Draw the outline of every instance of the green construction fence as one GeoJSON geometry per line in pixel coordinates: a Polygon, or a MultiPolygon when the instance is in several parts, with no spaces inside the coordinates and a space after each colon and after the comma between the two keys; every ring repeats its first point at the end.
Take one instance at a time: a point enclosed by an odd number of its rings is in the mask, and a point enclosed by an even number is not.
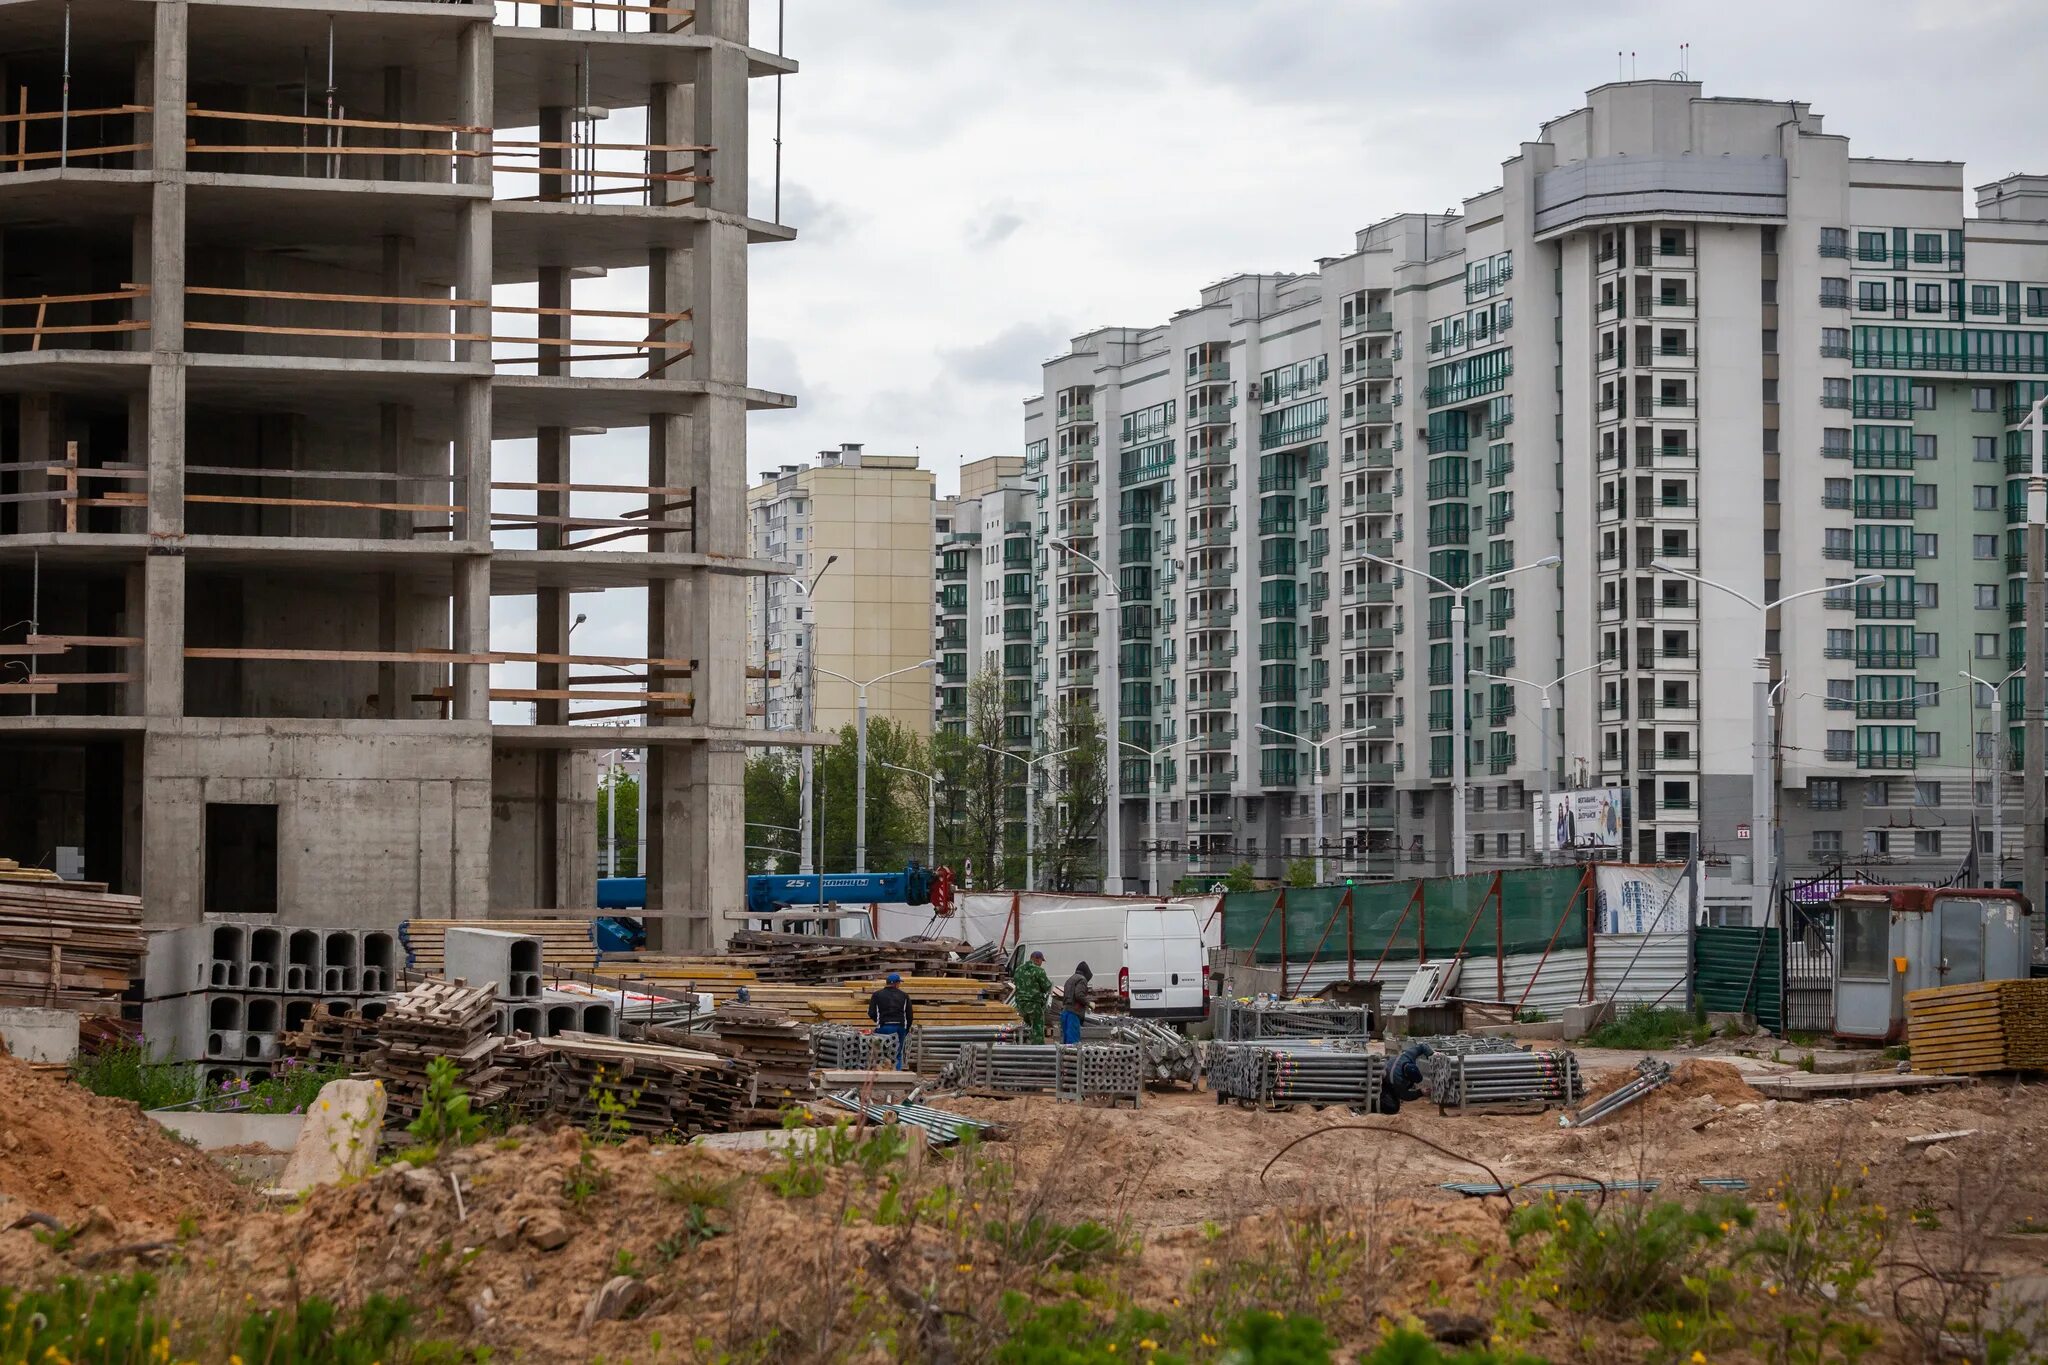
{"type": "Polygon", "coordinates": [[[1223,897],[1223,946],[1253,952],[1255,961],[1296,964],[1351,959],[1362,963],[1448,956],[1461,950],[1472,957],[1583,948],[1588,944],[1588,869],[1562,866],[1349,886],[1326,886],[1229,893],[1223,897]]]}

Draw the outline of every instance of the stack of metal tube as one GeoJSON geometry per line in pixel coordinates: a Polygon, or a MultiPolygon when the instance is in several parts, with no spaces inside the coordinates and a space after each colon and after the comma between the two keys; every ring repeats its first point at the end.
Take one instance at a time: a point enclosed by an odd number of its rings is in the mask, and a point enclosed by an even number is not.
{"type": "Polygon", "coordinates": [[[1446,1109],[1490,1106],[1570,1106],[1583,1098],[1584,1086],[1575,1055],[1567,1050],[1540,1052],[1513,1050],[1504,1052],[1484,1051],[1440,1054],[1423,1060],[1431,1100],[1446,1109]]]}
{"type": "Polygon", "coordinates": [[[906,1050],[906,1066],[922,1075],[936,1076],[968,1045],[986,1043],[1007,1043],[1016,1039],[1016,1026],[984,1025],[933,1025],[915,1024],[911,1029],[906,1050]]]}
{"type": "Polygon", "coordinates": [[[1583,1127],[1599,1121],[1635,1103],[1672,1079],[1672,1069],[1669,1063],[1646,1057],[1637,1064],[1636,1074],[1623,1085],[1572,1113],[1561,1116],[1561,1125],[1565,1127],[1583,1127]]]}
{"type": "Polygon", "coordinates": [[[1220,1099],[1234,1099],[1268,1107],[1292,1105],[1376,1107],[1385,1069],[1385,1058],[1353,1046],[1333,1045],[1328,1039],[1214,1044],[1207,1051],[1209,1083],[1220,1099]]]}
{"type": "Polygon", "coordinates": [[[1164,1086],[1178,1082],[1193,1086],[1198,1081],[1201,1067],[1198,1047],[1193,1040],[1156,1021],[1125,1016],[1107,1016],[1101,1022],[1084,1025],[1081,1042],[1118,1042],[1138,1046],[1144,1067],[1144,1083],[1149,1086],[1164,1086]]]}
{"type": "Polygon", "coordinates": [[[1072,1100],[1102,1099],[1138,1101],[1145,1065],[1138,1045],[1117,1043],[1051,1044],[969,1043],[960,1048],[955,1059],[939,1074],[939,1087],[1008,1094],[1052,1092],[1057,1098],[1072,1100]]]}
{"type": "Polygon", "coordinates": [[[866,1102],[853,1092],[838,1092],[827,1096],[831,1101],[873,1123],[895,1122],[922,1130],[929,1146],[945,1146],[957,1141],[964,1131],[981,1132],[995,1126],[980,1120],[918,1104],[889,1104],[866,1102]]]}
{"type": "Polygon", "coordinates": [[[895,1065],[897,1039],[848,1026],[819,1024],[811,1028],[810,1037],[815,1067],[827,1070],[892,1070],[895,1065]]]}
{"type": "Polygon", "coordinates": [[[1373,1016],[1370,1008],[1318,999],[1241,998],[1217,1000],[1211,1010],[1215,1038],[1220,1041],[1252,1041],[1281,1038],[1319,1038],[1369,1035],[1373,1016]]]}

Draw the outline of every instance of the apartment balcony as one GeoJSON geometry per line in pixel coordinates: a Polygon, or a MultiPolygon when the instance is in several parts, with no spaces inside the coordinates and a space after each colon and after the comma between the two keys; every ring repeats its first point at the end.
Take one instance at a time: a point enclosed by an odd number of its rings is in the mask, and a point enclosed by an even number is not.
{"type": "Polygon", "coordinates": [[[1234,728],[1211,730],[1191,736],[1186,745],[1191,751],[1208,753],[1228,752],[1233,748],[1237,736],[1234,728]]]}
{"type": "Polygon", "coordinates": [[[1693,348],[1682,346],[1669,347],[1657,346],[1653,347],[1639,347],[1637,353],[1637,364],[1658,371],[1690,371],[1697,368],[1697,351],[1693,348]]]}
{"type": "Polygon", "coordinates": [[[1394,448],[1383,446],[1378,447],[1369,447],[1363,452],[1365,467],[1369,469],[1390,469],[1394,467],[1394,448]]]}
{"type": "Polygon", "coordinates": [[[1071,425],[1092,425],[1096,417],[1092,404],[1074,404],[1058,415],[1057,424],[1062,426],[1071,425]]]}
{"type": "Polygon", "coordinates": [[[1854,513],[1858,518],[1874,520],[1912,520],[1915,512],[1915,505],[1911,501],[1894,500],[1864,499],[1853,502],[1854,513]]]}
{"type": "Polygon", "coordinates": [[[1697,301],[1693,298],[1664,297],[1660,296],[1637,305],[1636,317],[1654,320],[1674,320],[1691,319],[1697,316],[1697,301]]]}
{"type": "Polygon", "coordinates": [[[1697,498],[1680,496],[1659,497],[1653,505],[1652,514],[1655,521],[1692,521],[1697,519],[1699,503],[1697,498]]]}
{"type": "Polygon", "coordinates": [[[1394,329],[1394,315],[1389,311],[1369,312],[1362,316],[1362,330],[1369,334],[1391,333],[1394,329]]]}
{"type": "Polygon", "coordinates": [[[1390,696],[1394,694],[1401,675],[1395,672],[1373,672],[1365,675],[1365,693],[1369,696],[1390,696]]]}
{"type": "Polygon", "coordinates": [[[1858,749],[1854,757],[1859,770],[1910,770],[1917,768],[1917,755],[1912,753],[1858,749]]]}
{"type": "Polygon", "coordinates": [[[1227,382],[1230,377],[1230,367],[1228,361],[1215,361],[1189,367],[1186,374],[1186,382],[1188,386],[1210,383],[1227,382]]]}

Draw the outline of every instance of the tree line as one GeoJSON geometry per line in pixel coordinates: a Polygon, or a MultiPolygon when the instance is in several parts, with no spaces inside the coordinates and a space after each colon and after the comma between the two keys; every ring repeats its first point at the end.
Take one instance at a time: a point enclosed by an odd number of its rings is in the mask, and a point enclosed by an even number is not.
{"type": "MultiPolygon", "coordinates": [[[[870,719],[868,733],[867,812],[868,871],[894,870],[926,857],[928,783],[897,769],[936,774],[936,864],[950,867],[968,890],[1023,886],[1026,860],[1025,760],[1039,760],[1036,847],[1040,888],[1069,891],[1100,880],[1107,783],[1105,733],[1100,715],[1086,702],[1058,712],[1029,736],[1007,731],[1002,680],[995,669],[985,669],[969,684],[965,719],[957,732],[943,730],[927,738],[886,718],[870,719]]],[[[747,867],[750,873],[797,871],[801,799],[800,759],[794,750],[775,749],[752,756],[746,770],[747,867]]],[[[819,871],[856,871],[857,736],[852,724],[842,728],[838,743],[815,754],[813,785],[819,871]]]]}

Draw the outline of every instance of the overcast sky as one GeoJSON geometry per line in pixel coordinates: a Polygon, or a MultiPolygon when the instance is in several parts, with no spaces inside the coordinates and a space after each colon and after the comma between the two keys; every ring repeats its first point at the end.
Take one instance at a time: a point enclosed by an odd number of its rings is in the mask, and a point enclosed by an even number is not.
{"type": "MultiPolygon", "coordinates": [[[[1710,95],[1808,100],[1859,154],[1967,160],[1970,185],[2019,169],[2048,170],[2038,99],[2048,7],[2034,0],[1888,0],[1658,4],[1571,0],[1540,6],[1514,0],[902,0],[787,0],[787,51],[804,69],[784,82],[783,220],[800,228],[798,242],[753,251],[753,380],[798,396],[797,411],[752,418],[748,474],[851,440],[880,453],[920,453],[949,492],[961,459],[1021,451],[1021,401],[1074,332],[1099,325],[1152,325],[1191,303],[1201,285],[1240,271],[1302,271],[1348,249],[1354,229],[1398,211],[1439,211],[1499,183],[1499,165],[1547,119],[1581,106],[1585,90],[1617,76],[1616,51],[1634,49],[1640,77],[1670,75],[1689,40],[1692,74],[1710,95]]],[[[772,214],[773,82],[756,85],[755,211],[772,214]]],[[[775,0],[755,0],[756,43],[775,46],[775,0]]]]}
{"type": "MultiPolygon", "coordinates": [[[[1302,271],[1348,249],[1355,229],[1399,211],[1442,211],[1498,183],[1500,162],[1617,72],[1617,51],[1633,51],[1639,77],[1669,76],[1689,41],[1691,73],[1711,95],[1808,100],[1859,154],[1967,160],[1970,186],[2018,170],[2048,171],[2037,92],[2048,48],[2048,5],[2036,0],[1723,0],[1711,5],[1578,0],[1079,0],[787,0],[787,51],[804,69],[784,82],[782,213],[799,240],[752,249],[752,382],[797,396],[795,411],[752,416],[746,476],[851,440],[877,453],[919,453],[950,493],[962,458],[1021,452],[1021,402],[1074,332],[1101,325],[1153,325],[1193,302],[1200,286],[1240,271],[1302,271]]],[[[633,654],[645,647],[642,593],[618,591],[576,599],[592,618],[575,639],[579,650],[633,654]]],[[[578,439],[578,477],[631,482],[645,467],[644,431],[578,439]]],[[[754,83],[754,212],[773,216],[774,81],[754,83]]],[[[644,307],[644,272],[626,270],[577,293],[585,306],[644,307]]],[[[533,637],[530,600],[494,603],[494,640],[508,650],[533,637]]],[[[507,443],[497,455],[501,479],[530,479],[530,443],[507,443]]],[[[754,0],[756,44],[776,47],[776,0],[754,0]]],[[[520,685],[530,670],[500,669],[501,685],[520,685]]]]}

